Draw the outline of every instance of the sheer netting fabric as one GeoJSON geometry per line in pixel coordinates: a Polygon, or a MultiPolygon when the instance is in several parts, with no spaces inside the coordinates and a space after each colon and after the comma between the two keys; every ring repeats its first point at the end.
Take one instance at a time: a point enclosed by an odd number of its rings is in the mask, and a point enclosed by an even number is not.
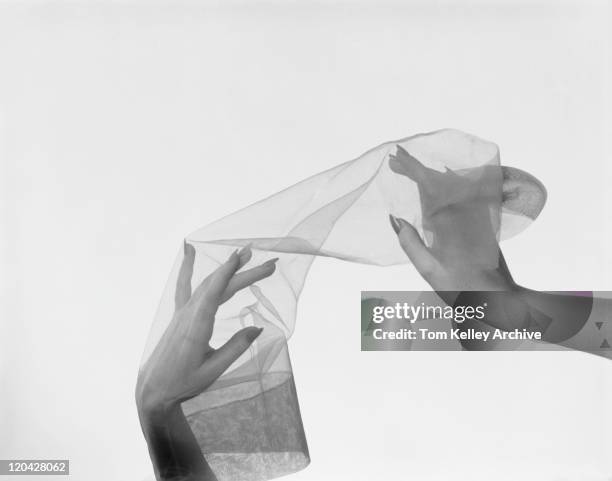
{"type": "MultiPolygon", "coordinates": [[[[497,241],[514,235],[526,227],[541,210],[537,195],[516,178],[522,172],[501,167],[499,150],[496,144],[459,131],[446,129],[381,144],[357,158],[316,175],[187,235],[185,241],[195,247],[196,255],[192,282],[194,286],[225,261],[230,253],[237,248],[250,244],[253,252],[252,266],[275,257],[279,258],[275,274],[239,292],[218,310],[211,346],[221,346],[238,330],[247,326],[264,327],[263,332],[251,347],[206,391],[181,405],[206,459],[219,480],[265,480],[300,470],[309,463],[309,454],[298,402],[287,343],[295,328],[297,303],[310,267],[315,257],[332,257],[346,261],[384,266],[410,263],[388,223],[389,213],[409,220],[429,243],[437,212],[467,206],[467,219],[460,216],[443,228],[461,232],[466,243],[474,243],[474,262],[497,264],[498,258],[497,241]],[[398,145],[415,157],[430,173],[451,174],[461,181],[459,189],[449,188],[428,201],[426,185],[419,185],[418,172],[401,176],[390,168],[389,155],[395,153],[398,145]],[[484,243],[479,241],[483,230],[492,233],[484,243]]],[[[162,297],[146,346],[142,364],[146,362],[173,316],[175,287],[184,252],[181,247],[162,297]]]]}

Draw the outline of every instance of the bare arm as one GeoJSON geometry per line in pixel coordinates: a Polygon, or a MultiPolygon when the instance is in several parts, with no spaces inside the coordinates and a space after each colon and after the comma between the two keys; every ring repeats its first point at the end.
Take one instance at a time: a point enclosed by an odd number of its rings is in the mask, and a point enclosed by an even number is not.
{"type": "MultiPolygon", "coordinates": [[[[479,323],[478,327],[483,330],[503,329],[508,330],[526,328],[541,329],[543,341],[610,357],[611,352],[600,350],[603,335],[584,335],[585,324],[597,321],[591,318],[593,297],[587,293],[577,294],[538,292],[519,285],[513,279],[498,244],[496,228],[492,223],[491,212],[501,209],[499,191],[501,186],[496,179],[496,167],[484,167],[462,176],[450,170],[444,173],[425,167],[414,157],[398,146],[397,154],[390,157],[390,168],[398,174],[406,176],[417,183],[422,205],[423,224],[432,235],[427,245],[413,226],[407,220],[390,216],[391,225],[396,233],[401,246],[418,271],[447,304],[475,305],[487,302],[489,315],[484,323],[479,323]]],[[[597,300],[606,303],[612,311],[612,302],[605,300],[597,300]]]]}
{"type": "Polygon", "coordinates": [[[201,283],[192,294],[191,283],[195,254],[194,247],[186,243],[184,256],[177,281],[174,316],[153,352],[139,373],[136,390],[136,401],[141,425],[158,481],[214,481],[216,477],[202,454],[200,447],[181,409],[181,403],[202,393],[246,351],[263,330],[253,325],[237,331],[227,343],[217,349],[212,348],[209,343],[213,332],[215,315],[219,305],[231,298],[237,291],[271,275],[274,271],[276,259],[272,259],[256,267],[238,272],[250,259],[252,254],[248,246],[232,254],[227,261],[201,283]]]}
{"type": "Polygon", "coordinates": [[[139,416],[142,430],[146,440],[150,457],[153,463],[156,479],[161,480],[204,481],[216,481],[216,477],[207,463],[181,409],[180,405],[172,405],[164,409],[160,408],[156,410],[139,408],[139,416]]]}

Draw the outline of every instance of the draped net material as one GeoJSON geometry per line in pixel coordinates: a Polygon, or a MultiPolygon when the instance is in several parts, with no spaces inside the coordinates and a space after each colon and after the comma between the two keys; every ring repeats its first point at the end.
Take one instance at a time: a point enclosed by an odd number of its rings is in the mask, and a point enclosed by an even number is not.
{"type": "MultiPolygon", "coordinates": [[[[498,148],[495,144],[456,130],[445,129],[382,144],[359,157],[314,176],[189,234],[185,240],[197,249],[192,281],[194,286],[221,264],[235,248],[251,244],[253,252],[251,266],[279,256],[275,274],[238,293],[220,307],[211,344],[214,348],[224,343],[239,329],[252,325],[265,328],[256,342],[205,392],[182,404],[183,410],[207,460],[220,480],[264,480],[297,471],[308,464],[309,456],[296,393],[287,343],[294,330],[297,302],[310,266],[316,256],[384,266],[409,262],[388,223],[388,213],[407,219],[416,227],[427,242],[432,241],[426,216],[465,199],[465,192],[438,192],[434,204],[424,205],[423,196],[414,180],[394,172],[389,167],[389,156],[400,145],[427,167],[441,173],[450,169],[459,176],[470,180],[472,211],[479,216],[463,234],[467,242],[479,235],[474,226],[492,230],[497,240],[513,236],[532,221],[523,204],[513,203],[513,192],[503,192],[503,175],[498,148]]],[[[182,247],[172,270],[149,335],[142,362],[146,362],[173,316],[175,286],[183,254],[182,247]]],[[[494,241],[475,252],[479,262],[497,262],[497,249],[494,241]]],[[[459,219],[450,229],[462,229],[464,219],[459,219]]]]}

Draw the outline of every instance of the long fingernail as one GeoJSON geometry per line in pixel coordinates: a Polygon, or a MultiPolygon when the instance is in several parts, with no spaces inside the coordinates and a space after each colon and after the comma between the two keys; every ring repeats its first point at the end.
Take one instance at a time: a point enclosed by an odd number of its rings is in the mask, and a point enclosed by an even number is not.
{"type": "Polygon", "coordinates": [[[276,264],[276,262],[280,259],[277,257],[272,259],[271,259],[263,263],[262,265],[267,266],[276,264]]]}
{"type": "Polygon", "coordinates": [[[260,335],[264,328],[260,327],[254,327],[253,329],[249,329],[247,333],[247,338],[252,342],[260,335]]]}
{"type": "Polygon", "coordinates": [[[399,222],[398,221],[396,217],[391,214],[389,214],[389,220],[391,225],[393,229],[396,234],[399,234],[400,228],[399,222]]]}
{"type": "Polygon", "coordinates": [[[414,227],[409,222],[404,219],[400,217],[395,217],[396,222],[398,223],[399,228],[400,232],[404,227],[414,227]]]}
{"type": "Polygon", "coordinates": [[[251,248],[252,243],[249,242],[239,250],[238,255],[241,256],[242,256],[249,252],[251,248]]]}

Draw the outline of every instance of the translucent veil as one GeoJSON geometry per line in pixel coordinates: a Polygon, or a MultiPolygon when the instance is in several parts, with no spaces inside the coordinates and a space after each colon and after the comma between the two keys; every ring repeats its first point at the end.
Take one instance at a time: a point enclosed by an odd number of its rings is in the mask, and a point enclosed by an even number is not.
{"type": "MultiPolygon", "coordinates": [[[[309,456],[296,393],[287,343],[294,330],[297,302],[314,256],[333,257],[347,261],[384,266],[409,262],[388,223],[388,213],[404,218],[414,225],[427,242],[430,238],[427,222],[423,221],[423,197],[416,182],[389,169],[389,156],[400,145],[427,167],[443,174],[447,169],[472,180],[471,185],[487,194],[486,225],[492,227],[496,239],[510,237],[527,226],[532,220],[512,198],[512,192],[503,192],[503,175],[498,148],[495,144],[456,130],[447,129],[382,144],[359,157],[316,175],[187,235],[186,242],[196,248],[193,282],[194,287],[222,263],[234,249],[251,243],[253,253],[252,266],[279,256],[275,274],[238,293],[219,309],[211,344],[214,348],[226,342],[239,329],[252,325],[265,328],[256,342],[205,392],[181,405],[206,459],[220,480],[264,480],[297,471],[308,464],[309,456]]],[[[147,361],[173,315],[175,287],[184,252],[181,248],[169,277],[146,346],[142,364],[147,361]]],[[[480,260],[489,258],[497,263],[497,251],[493,246],[477,253],[480,260]]],[[[457,202],[452,188],[442,202],[447,206],[457,202]]]]}

